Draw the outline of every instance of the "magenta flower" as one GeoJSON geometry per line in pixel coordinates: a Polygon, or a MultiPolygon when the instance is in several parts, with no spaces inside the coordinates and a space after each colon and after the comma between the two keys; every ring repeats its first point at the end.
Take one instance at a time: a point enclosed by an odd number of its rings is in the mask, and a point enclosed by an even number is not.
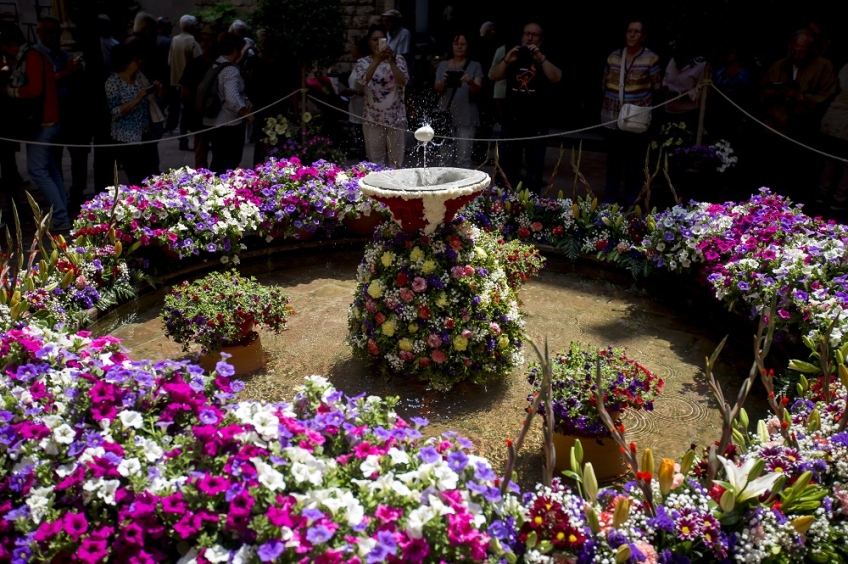
{"type": "Polygon", "coordinates": [[[101,540],[93,540],[89,538],[83,540],[77,551],[77,558],[86,563],[87,564],[96,564],[108,556],[107,543],[101,540]]]}
{"type": "Polygon", "coordinates": [[[213,476],[207,474],[204,478],[197,482],[196,486],[198,490],[210,496],[218,495],[228,490],[230,486],[229,480],[219,476],[213,476]]]}
{"type": "Polygon", "coordinates": [[[75,513],[67,513],[63,520],[63,530],[76,541],[83,534],[87,532],[88,528],[88,523],[86,518],[83,514],[75,513]]]}

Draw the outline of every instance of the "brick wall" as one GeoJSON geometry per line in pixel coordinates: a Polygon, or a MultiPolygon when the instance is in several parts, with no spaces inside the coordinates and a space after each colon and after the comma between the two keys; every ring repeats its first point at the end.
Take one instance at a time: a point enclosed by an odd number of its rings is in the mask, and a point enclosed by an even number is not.
{"type": "MultiPolygon", "coordinates": [[[[363,36],[371,24],[379,20],[379,15],[388,10],[395,8],[395,0],[340,0],[344,9],[347,32],[347,45],[363,36]]],[[[342,72],[351,71],[354,61],[349,53],[345,53],[338,62],[335,70],[342,72]]]]}

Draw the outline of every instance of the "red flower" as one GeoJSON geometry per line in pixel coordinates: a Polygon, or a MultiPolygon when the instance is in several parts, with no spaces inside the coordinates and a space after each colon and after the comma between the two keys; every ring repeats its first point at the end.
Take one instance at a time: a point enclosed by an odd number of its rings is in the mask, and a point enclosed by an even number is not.
{"type": "Polygon", "coordinates": [[[426,357],[421,357],[418,362],[420,367],[422,368],[426,368],[431,362],[430,358],[426,357]]]}
{"type": "Polygon", "coordinates": [[[517,230],[517,234],[522,238],[526,238],[530,235],[530,231],[525,227],[521,227],[517,230]]]}
{"type": "Polygon", "coordinates": [[[598,240],[595,245],[597,251],[602,251],[607,244],[607,240],[598,240]]]}
{"type": "Polygon", "coordinates": [[[552,233],[554,236],[558,236],[562,234],[564,231],[564,227],[562,226],[557,226],[553,228],[552,233]]]}
{"type": "Polygon", "coordinates": [[[367,342],[367,347],[370,353],[375,355],[379,354],[379,349],[376,343],[373,339],[369,339],[368,344],[367,342]]]}
{"type": "Polygon", "coordinates": [[[426,320],[430,318],[431,313],[428,307],[423,305],[418,307],[418,316],[422,319],[426,320]]]}
{"type": "Polygon", "coordinates": [[[454,327],[454,321],[451,317],[447,317],[445,321],[445,327],[449,329],[453,329],[454,327]]]}
{"type": "Polygon", "coordinates": [[[408,281],[408,279],[407,275],[401,272],[397,276],[396,281],[396,285],[401,287],[406,285],[408,281]]]}
{"type": "Polygon", "coordinates": [[[531,224],[531,228],[533,232],[538,232],[542,230],[543,226],[540,222],[535,222],[531,224]]]}
{"type": "Polygon", "coordinates": [[[380,312],[376,314],[375,318],[375,322],[379,325],[385,322],[385,315],[380,312]]]}

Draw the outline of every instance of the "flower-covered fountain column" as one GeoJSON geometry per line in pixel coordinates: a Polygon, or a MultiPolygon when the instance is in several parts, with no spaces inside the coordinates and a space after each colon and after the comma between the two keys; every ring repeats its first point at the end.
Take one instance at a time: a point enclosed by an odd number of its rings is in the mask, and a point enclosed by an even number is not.
{"type": "Polygon", "coordinates": [[[449,168],[388,170],[372,173],[360,180],[362,192],[387,206],[396,222],[383,224],[367,248],[357,273],[357,289],[349,313],[348,340],[357,355],[372,361],[383,371],[426,381],[435,388],[445,390],[462,381],[476,383],[507,374],[523,360],[523,321],[518,305],[517,292],[521,283],[541,267],[542,261],[535,249],[517,242],[507,244],[494,235],[481,231],[456,213],[461,207],[476,197],[489,184],[489,177],[483,172],[449,168]]]}

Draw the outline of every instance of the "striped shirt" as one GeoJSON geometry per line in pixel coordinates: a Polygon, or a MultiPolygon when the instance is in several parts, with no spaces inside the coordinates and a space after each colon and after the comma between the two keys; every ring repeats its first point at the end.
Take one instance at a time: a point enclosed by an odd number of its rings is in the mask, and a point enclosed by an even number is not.
{"type": "MultiPolygon", "coordinates": [[[[624,102],[643,107],[653,106],[652,93],[661,89],[661,69],[658,55],[644,47],[642,51],[634,58],[631,65],[625,69],[624,102]]],[[[607,59],[603,80],[604,96],[601,114],[601,123],[617,120],[620,108],[619,91],[620,75],[622,71],[622,50],[618,50],[611,53],[607,59]]],[[[617,125],[615,123],[605,126],[611,129],[617,129],[617,125]]]]}
{"type": "MultiPolygon", "coordinates": [[[[245,96],[245,86],[238,66],[233,65],[222,69],[218,75],[217,85],[219,98],[221,102],[221,108],[216,118],[203,118],[203,124],[208,127],[227,124],[233,126],[239,123],[227,123],[237,119],[239,110],[247,105],[247,100],[245,96]]],[[[223,57],[218,57],[212,67],[214,70],[219,64],[231,62],[223,57]]]]}

